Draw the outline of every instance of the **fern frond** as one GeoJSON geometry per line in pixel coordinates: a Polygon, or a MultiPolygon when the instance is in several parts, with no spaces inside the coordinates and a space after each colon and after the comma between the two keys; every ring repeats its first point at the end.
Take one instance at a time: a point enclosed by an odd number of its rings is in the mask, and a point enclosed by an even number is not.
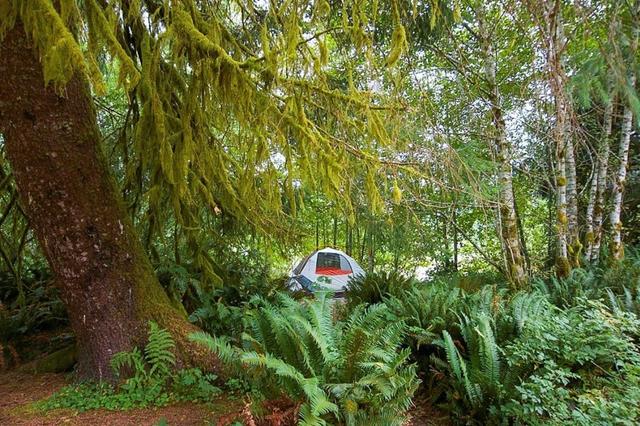
{"type": "Polygon", "coordinates": [[[148,337],[148,342],[144,349],[146,362],[150,365],[150,375],[158,374],[161,377],[168,377],[170,370],[175,364],[176,360],[173,351],[175,347],[175,343],[170,333],[166,330],[161,328],[154,322],[150,321],[150,329],[148,337]]]}

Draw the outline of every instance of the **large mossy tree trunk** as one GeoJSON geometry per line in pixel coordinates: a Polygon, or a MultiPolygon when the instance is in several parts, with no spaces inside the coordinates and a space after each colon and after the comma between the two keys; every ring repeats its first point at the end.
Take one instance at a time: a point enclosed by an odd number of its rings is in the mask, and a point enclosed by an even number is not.
{"type": "Polygon", "coordinates": [[[0,89],[0,131],[4,137],[5,149],[20,195],[22,206],[53,272],[77,339],[78,349],[78,371],[82,377],[100,379],[113,377],[108,363],[114,354],[144,343],[149,321],[153,320],[172,332],[177,344],[178,358],[184,364],[202,364],[204,353],[189,343],[186,334],[196,329],[173,307],[157,279],[145,252],[137,236],[101,149],[101,139],[89,86],[77,73],[59,93],[45,84],[41,63],[21,24],[17,23],[6,35],[0,48],[0,75],[4,76],[0,89]]]}

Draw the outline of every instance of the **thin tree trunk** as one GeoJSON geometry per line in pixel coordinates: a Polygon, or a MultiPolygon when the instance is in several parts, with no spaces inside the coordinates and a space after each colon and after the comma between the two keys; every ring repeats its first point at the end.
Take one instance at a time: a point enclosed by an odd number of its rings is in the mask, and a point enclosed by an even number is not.
{"type": "Polygon", "coordinates": [[[453,271],[456,272],[458,271],[459,259],[459,253],[458,249],[459,245],[459,239],[457,221],[457,208],[454,203],[452,214],[452,220],[454,225],[453,234],[453,271]]]}
{"type": "Polygon", "coordinates": [[[337,219],[334,215],[333,220],[333,243],[332,247],[335,248],[337,248],[337,236],[338,230],[337,223],[337,219]]]}
{"type": "Polygon", "coordinates": [[[368,272],[373,272],[375,267],[375,234],[370,228],[369,236],[368,259],[368,272]]]}
{"type": "Polygon", "coordinates": [[[315,247],[317,251],[319,248],[319,221],[317,216],[317,212],[316,211],[315,230],[315,247]]]}
{"type": "Polygon", "coordinates": [[[528,275],[531,269],[531,263],[526,240],[523,226],[519,212],[518,205],[514,196],[514,206],[516,214],[518,230],[522,252],[524,257],[525,265],[525,270],[528,275]]]}
{"type": "MultiPolygon", "coordinates": [[[[611,241],[611,253],[614,259],[619,260],[624,257],[624,250],[622,242],[622,228],[621,215],[623,196],[626,180],[630,139],[632,128],[633,114],[629,106],[625,106],[623,116],[619,150],[618,154],[619,160],[619,165],[613,189],[613,205],[610,217],[611,229],[612,234],[611,241]]],[[[631,80],[636,80],[633,76],[631,80]]]]}
{"type": "Polygon", "coordinates": [[[500,94],[496,78],[497,67],[495,55],[489,34],[485,31],[484,18],[480,20],[480,28],[484,57],[484,75],[488,85],[488,99],[490,104],[493,126],[492,148],[498,165],[498,172],[499,232],[504,252],[505,266],[509,281],[516,287],[523,287],[527,280],[518,231],[518,221],[514,198],[512,173],[511,156],[512,147],[507,139],[505,122],[500,100],[500,94]]]}
{"type": "Polygon", "coordinates": [[[157,279],[129,218],[114,179],[110,174],[99,143],[101,139],[88,85],[76,74],[66,85],[63,96],[56,94],[51,86],[45,88],[42,67],[19,22],[6,35],[0,47],[0,74],[4,79],[0,87],[0,130],[4,137],[6,151],[25,212],[52,270],[76,337],[79,350],[78,371],[82,377],[101,379],[113,377],[109,362],[116,352],[129,350],[143,342],[151,319],[170,330],[177,341],[179,359],[187,362],[207,353],[189,342],[185,335],[196,329],[173,307],[157,279]]]}
{"type": "Polygon", "coordinates": [[[569,222],[568,213],[566,161],[567,153],[567,137],[566,132],[569,105],[566,98],[565,87],[566,76],[563,68],[562,59],[564,48],[563,24],[561,14],[561,0],[548,0],[541,2],[530,0],[528,5],[534,16],[538,16],[538,11],[542,10],[542,20],[538,23],[545,54],[549,82],[555,105],[555,120],[553,132],[553,139],[555,147],[555,177],[557,222],[556,247],[555,265],[558,276],[566,276],[570,272],[569,253],[568,249],[569,237],[568,226],[569,222]]]}
{"type": "Polygon", "coordinates": [[[593,232],[594,228],[593,220],[596,196],[597,194],[599,163],[596,161],[593,168],[593,174],[590,185],[589,194],[589,200],[587,206],[585,218],[586,231],[585,234],[585,259],[590,262],[591,260],[593,248],[593,232]]]}
{"type": "Polygon", "coordinates": [[[572,267],[579,267],[582,248],[582,244],[579,237],[578,208],[577,179],[576,173],[575,150],[571,134],[569,121],[565,130],[565,169],[567,181],[567,216],[568,246],[569,260],[572,267]]]}
{"type": "Polygon", "coordinates": [[[585,237],[586,255],[587,259],[592,262],[596,262],[599,258],[600,245],[602,233],[602,222],[604,207],[604,196],[606,188],[610,147],[610,141],[612,129],[613,113],[613,100],[611,99],[605,104],[603,138],[602,136],[597,152],[597,163],[590,190],[590,196],[586,216],[587,229],[585,237]]]}
{"type": "Polygon", "coordinates": [[[323,217],[322,226],[323,224],[323,246],[326,247],[328,246],[327,239],[327,229],[326,222],[323,217]]]}
{"type": "Polygon", "coordinates": [[[446,216],[442,214],[443,225],[443,229],[442,233],[444,242],[445,254],[443,265],[443,269],[447,272],[451,270],[451,254],[449,246],[448,225],[448,220],[446,216]]]}
{"type": "MultiPolygon", "coordinates": [[[[610,216],[611,230],[611,254],[614,260],[621,260],[624,256],[624,249],[622,241],[622,228],[621,215],[628,163],[629,146],[630,142],[631,134],[633,130],[633,112],[628,100],[624,105],[624,109],[621,127],[620,143],[618,152],[619,164],[613,190],[613,204],[610,216]]],[[[632,12],[633,16],[633,26],[632,30],[631,43],[628,56],[629,60],[628,67],[629,84],[630,90],[635,90],[636,80],[636,73],[635,69],[637,62],[635,58],[637,51],[640,29],[640,1],[635,0],[632,12]]]]}

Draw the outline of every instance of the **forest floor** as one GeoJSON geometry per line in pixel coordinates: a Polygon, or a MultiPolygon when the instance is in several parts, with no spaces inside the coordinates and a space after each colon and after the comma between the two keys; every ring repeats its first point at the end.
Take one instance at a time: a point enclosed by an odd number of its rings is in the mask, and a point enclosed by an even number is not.
{"type": "MultiPolygon", "coordinates": [[[[32,426],[51,425],[134,425],[154,426],[164,418],[167,425],[205,425],[226,426],[242,419],[245,406],[242,400],[228,396],[221,396],[207,404],[180,403],[164,407],[156,407],[123,411],[93,410],[80,413],[72,410],[61,409],[44,412],[35,409],[32,403],[45,398],[71,382],[68,374],[41,374],[37,375],[18,372],[0,373],[0,425],[32,426]]],[[[441,425],[448,424],[446,416],[434,409],[425,401],[418,397],[414,408],[409,414],[406,426],[441,425]]]]}

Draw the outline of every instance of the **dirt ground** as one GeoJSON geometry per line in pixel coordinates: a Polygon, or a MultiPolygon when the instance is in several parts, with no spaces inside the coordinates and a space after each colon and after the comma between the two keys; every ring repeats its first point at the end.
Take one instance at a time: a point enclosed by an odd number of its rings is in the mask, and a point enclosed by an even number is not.
{"type": "MultiPolygon", "coordinates": [[[[29,404],[49,396],[70,382],[65,374],[43,374],[37,375],[15,372],[0,374],[0,426],[89,425],[107,425],[114,426],[135,425],[152,426],[164,419],[168,425],[183,425],[187,426],[204,425],[227,426],[243,418],[243,412],[246,408],[243,401],[222,396],[208,404],[182,403],[168,406],[121,411],[96,410],[79,413],[69,410],[55,410],[44,413],[34,410],[29,404]]],[[[417,397],[414,409],[410,412],[406,426],[444,425],[448,423],[442,414],[431,408],[428,403],[417,397]]]]}
{"type": "Polygon", "coordinates": [[[49,425],[136,425],[152,426],[157,424],[161,419],[165,419],[168,425],[223,425],[232,423],[241,413],[243,406],[243,401],[221,398],[209,404],[182,403],[168,406],[122,411],[95,410],[79,413],[69,410],[55,410],[44,413],[33,410],[28,404],[49,396],[70,382],[66,378],[64,374],[48,374],[34,375],[14,372],[0,375],[0,425],[40,426],[49,425]]]}

